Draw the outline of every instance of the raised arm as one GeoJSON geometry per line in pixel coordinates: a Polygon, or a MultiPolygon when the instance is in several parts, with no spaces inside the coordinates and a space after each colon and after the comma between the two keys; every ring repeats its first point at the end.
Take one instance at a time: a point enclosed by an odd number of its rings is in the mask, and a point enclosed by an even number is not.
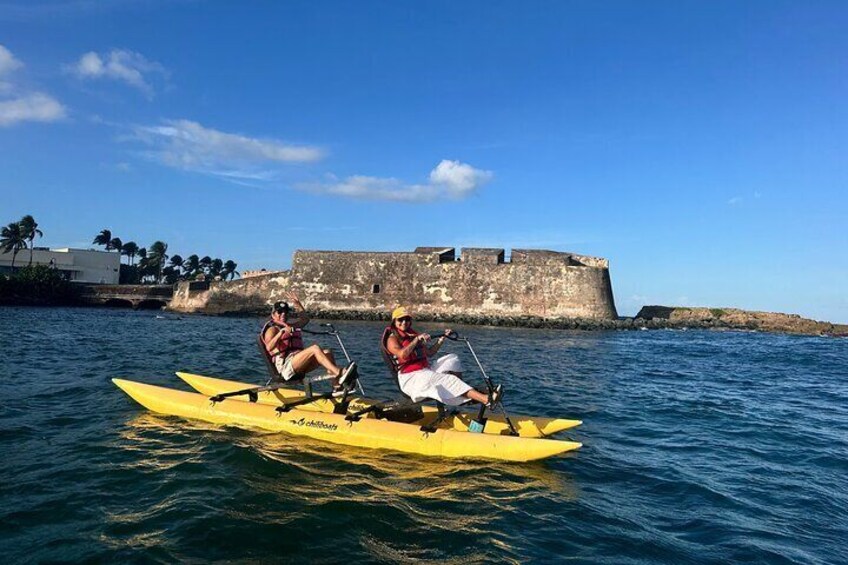
{"type": "Polygon", "coordinates": [[[287,322],[294,327],[302,328],[307,325],[310,320],[305,308],[297,295],[294,291],[287,292],[287,298],[294,307],[297,317],[287,322]]]}

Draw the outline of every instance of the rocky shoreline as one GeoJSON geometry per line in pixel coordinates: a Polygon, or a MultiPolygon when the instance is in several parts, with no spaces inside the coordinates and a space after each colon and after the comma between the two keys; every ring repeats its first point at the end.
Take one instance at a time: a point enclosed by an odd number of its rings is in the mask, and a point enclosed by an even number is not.
{"type": "MultiPolygon", "coordinates": [[[[589,331],[676,329],[681,330],[697,329],[750,331],[817,336],[848,337],[848,325],[813,320],[790,314],[750,311],[736,309],[654,306],[644,306],[635,317],[623,317],[613,320],[577,318],[545,318],[529,316],[443,315],[418,314],[417,319],[422,322],[436,322],[446,324],[589,331]]],[[[323,309],[309,309],[309,314],[312,318],[330,320],[371,321],[389,321],[388,313],[381,311],[370,311],[323,309]]],[[[40,300],[0,300],[0,305],[51,306],[92,306],[73,300],[54,302],[40,300]]],[[[231,317],[262,316],[268,314],[266,309],[248,308],[237,311],[193,312],[197,314],[231,317]]],[[[180,310],[170,310],[174,312],[185,313],[180,310]]]]}
{"type": "MultiPolygon", "coordinates": [[[[518,316],[418,315],[417,320],[421,322],[437,322],[447,324],[577,330],[588,331],[662,329],[698,329],[755,331],[804,335],[848,336],[848,325],[833,324],[806,319],[796,315],[746,311],[734,309],[683,308],[658,306],[646,306],[634,317],[623,317],[615,320],[544,318],[529,316],[518,316]]],[[[309,315],[314,318],[332,320],[389,321],[389,314],[379,311],[326,310],[309,309],[309,315]]],[[[266,313],[257,311],[257,316],[266,313]]]]}
{"type": "Polygon", "coordinates": [[[820,335],[844,337],[848,335],[848,325],[812,320],[793,314],[752,311],[730,308],[644,306],[635,319],[643,319],[656,324],[666,324],[666,327],[682,327],[745,330],[802,335],[820,335]]]}

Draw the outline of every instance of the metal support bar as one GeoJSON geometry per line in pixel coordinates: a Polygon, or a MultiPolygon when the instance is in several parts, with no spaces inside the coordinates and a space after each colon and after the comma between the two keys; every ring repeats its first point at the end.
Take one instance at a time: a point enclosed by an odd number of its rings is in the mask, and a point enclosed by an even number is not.
{"type": "Polygon", "coordinates": [[[444,404],[438,402],[437,405],[438,413],[438,417],[434,421],[427,425],[421,426],[420,430],[426,433],[435,433],[439,424],[441,424],[451,413],[447,411],[444,404]]]}

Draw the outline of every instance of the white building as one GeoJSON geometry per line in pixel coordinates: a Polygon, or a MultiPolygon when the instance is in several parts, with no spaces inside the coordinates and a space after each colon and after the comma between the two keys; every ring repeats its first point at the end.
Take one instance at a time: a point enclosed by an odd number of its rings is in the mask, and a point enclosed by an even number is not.
{"type": "MultiPolygon", "coordinates": [[[[117,252],[111,252],[65,248],[48,249],[35,247],[32,251],[32,265],[46,265],[66,273],[71,281],[88,283],[119,284],[120,261],[121,255],[117,252]]],[[[0,273],[8,273],[12,271],[12,253],[0,253],[0,273]]],[[[22,249],[15,259],[15,269],[29,265],[30,249],[22,249]]]]}

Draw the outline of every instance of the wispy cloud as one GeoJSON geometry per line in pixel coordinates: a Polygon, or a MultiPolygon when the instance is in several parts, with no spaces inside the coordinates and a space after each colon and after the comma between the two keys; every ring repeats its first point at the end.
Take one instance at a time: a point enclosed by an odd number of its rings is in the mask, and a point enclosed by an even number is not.
{"type": "Polygon", "coordinates": [[[164,120],[159,125],[133,126],[131,139],[149,147],[142,155],[170,167],[207,174],[233,181],[255,181],[268,182],[276,179],[276,171],[272,167],[282,163],[302,163],[320,160],[326,154],[322,149],[314,146],[289,144],[275,139],[263,139],[219,131],[189,120],[164,120]]]}
{"type": "Polygon", "coordinates": [[[114,49],[108,53],[101,55],[93,51],[83,54],[77,62],[66,66],[66,70],[72,74],[82,79],[108,79],[122,82],[141,91],[151,100],[154,96],[154,89],[152,85],[153,76],[167,77],[168,72],[161,64],[147,59],[141,54],[127,50],[119,49],[114,49]]]}
{"type": "Polygon", "coordinates": [[[64,106],[55,99],[46,93],[26,90],[9,77],[24,66],[5,46],[0,45],[0,127],[10,126],[17,123],[26,121],[49,122],[63,118],[66,112],[64,106]]]}
{"type": "Polygon", "coordinates": [[[0,44],[0,77],[1,77],[23,66],[23,63],[16,59],[12,53],[7,48],[0,44]]]}
{"type": "Polygon", "coordinates": [[[762,199],[762,194],[759,190],[755,190],[749,195],[735,195],[727,200],[727,205],[732,206],[738,206],[744,204],[748,206],[754,205],[754,201],[762,199]]]}
{"type": "Polygon", "coordinates": [[[331,175],[325,183],[302,183],[295,186],[299,189],[315,193],[335,195],[358,199],[397,201],[402,202],[429,202],[446,197],[455,200],[466,198],[488,182],[494,177],[492,172],[475,168],[470,165],[454,160],[443,160],[430,172],[428,183],[413,184],[394,178],[386,178],[356,175],[341,179],[331,175]]]}
{"type": "Polygon", "coordinates": [[[28,121],[49,122],[65,117],[65,109],[60,103],[48,95],[39,92],[25,94],[6,100],[0,100],[0,126],[8,126],[18,122],[28,121]]]}

